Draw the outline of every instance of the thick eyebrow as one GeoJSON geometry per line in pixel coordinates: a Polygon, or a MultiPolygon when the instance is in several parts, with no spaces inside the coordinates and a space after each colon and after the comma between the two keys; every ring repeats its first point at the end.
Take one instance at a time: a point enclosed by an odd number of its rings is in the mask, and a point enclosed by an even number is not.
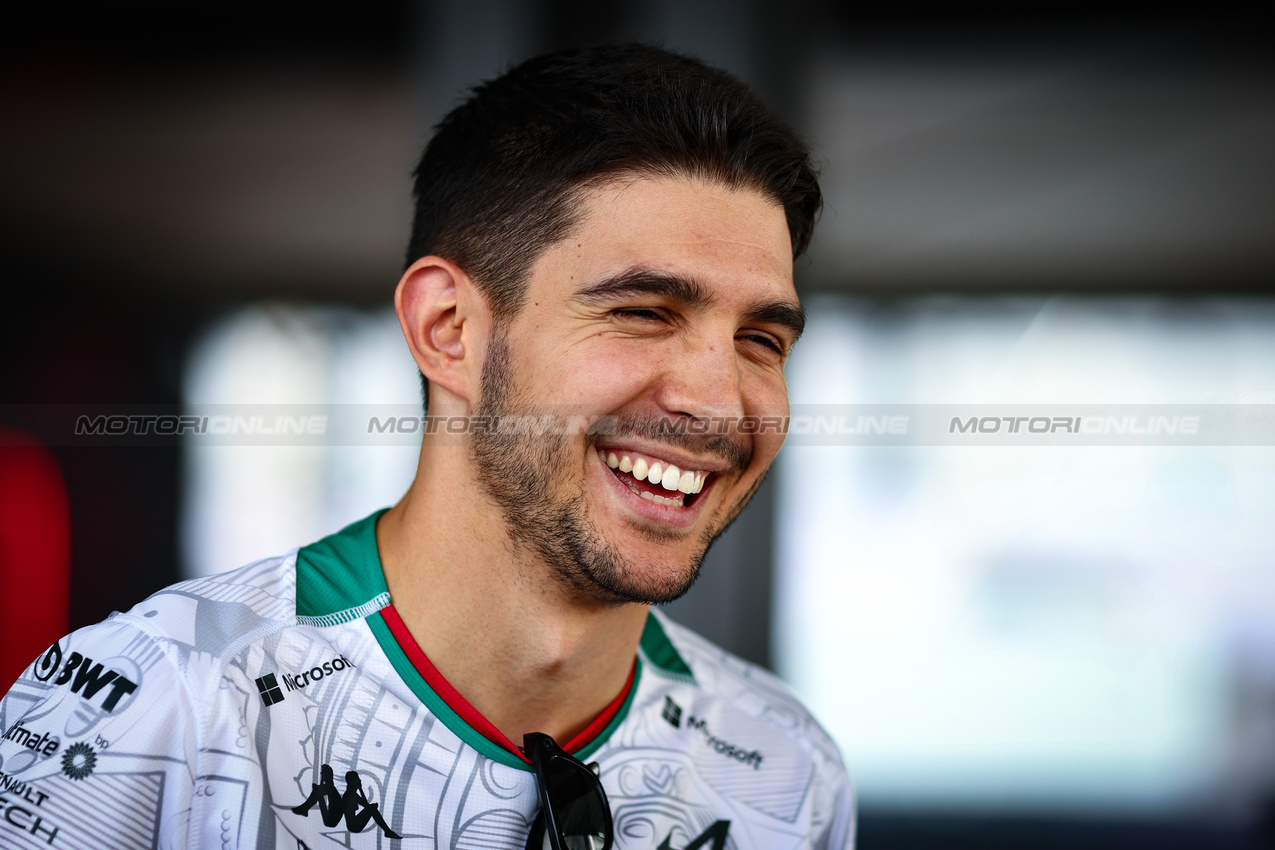
{"type": "Polygon", "coordinates": [[[775,301],[756,306],[749,310],[746,317],[749,321],[768,324],[774,324],[787,328],[792,334],[792,343],[802,336],[806,322],[806,315],[801,305],[786,301],[775,301]]]}
{"type": "MultiPolygon", "coordinates": [[[[645,268],[636,267],[578,290],[575,297],[584,302],[599,303],[626,296],[645,295],[659,296],[692,308],[709,306],[713,299],[707,288],[694,279],[645,268]]],[[[780,325],[792,333],[794,343],[802,334],[806,323],[806,314],[800,304],[788,301],[774,301],[753,306],[744,317],[751,322],[780,325]]]]}
{"type": "Polygon", "coordinates": [[[629,269],[619,274],[586,287],[576,293],[576,298],[586,302],[603,302],[626,296],[645,295],[659,296],[682,304],[688,307],[705,307],[713,301],[705,287],[695,280],[650,269],[638,267],[629,269]]]}

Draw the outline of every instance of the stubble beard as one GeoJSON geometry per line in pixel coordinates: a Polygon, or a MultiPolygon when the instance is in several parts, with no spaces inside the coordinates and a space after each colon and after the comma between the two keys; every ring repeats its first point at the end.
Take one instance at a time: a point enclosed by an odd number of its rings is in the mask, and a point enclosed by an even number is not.
{"type": "MultiPolygon", "coordinates": [[[[546,476],[546,470],[569,469],[576,465],[569,434],[530,434],[484,426],[473,432],[471,448],[480,487],[502,509],[508,534],[515,547],[534,549],[561,585],[582,596],[608,604],[671,602],[685,594],[696,581],[707,549],[725,527],[704,532],[688,562],[679,570],[644,569],[607,540],[579,507],[588,502],[582,478],[575,493],[565,492],[546,476]]],[[[497,326],[486,353],[476,414],[492,424],[501,416],[544,416],[519,391],[513,376],[506,333],[497,326]]],[[[649,539],[661,543],[675,538],[674,534],[653,529],[640,529],[649,539]]],[[[747,496],[729,513],[731,521],[747,500],[747,496]]]]}

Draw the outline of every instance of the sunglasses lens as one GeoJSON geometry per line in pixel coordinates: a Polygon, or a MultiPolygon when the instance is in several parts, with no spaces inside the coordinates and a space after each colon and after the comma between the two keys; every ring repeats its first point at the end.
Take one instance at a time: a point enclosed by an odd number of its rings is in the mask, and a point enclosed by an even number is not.
{"type": "Polygon", "coordinates": [[[565,850],[604,850],[605,846],[604,840],[604,836],[600,834],[595,835],[573,836],[563,836],[565,850]]]}
{"type": "Polygon", "coordinates": [[[562,750],[550,736],[539,733],[529,733],[524,736],[524,751],[534,764],[541,805],[541,810],[528,837],[527,848],[533,850],[546,838],[543,846],[558,850],[609,850],[612,846],[612,818],[605,792],[596,772],[562,750]]]}
{"type": "Polygon", "coordinates": [[[548,760],[548,789],[565,850],[600,850],[604,847],[607,816],[606,804],[596,777],[578,762],[555,756],[548,760]]]}

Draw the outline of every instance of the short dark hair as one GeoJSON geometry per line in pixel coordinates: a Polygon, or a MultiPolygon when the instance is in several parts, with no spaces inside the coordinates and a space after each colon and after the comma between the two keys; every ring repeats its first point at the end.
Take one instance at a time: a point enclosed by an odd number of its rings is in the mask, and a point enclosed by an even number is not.
{"type": "Polygon", "coordinates": [[[760,191],[784,206],[795,257],[807,249],[822,200],[807,146],[744,83],[728,73],[693,58],[648,45],[622,44],[565,50],[529,59],[497,78],[474,87],[472,95],[440,121],[414,174],[415,215],[406,261],[408,267],[422,256],[439,255],[461,267],[483,292],[497,322],[516,315],[522,304],[528,270],[546,248],[567,236],[577,220],[578,201],[583,190],[621,174],[698,177],[760,191]]]}

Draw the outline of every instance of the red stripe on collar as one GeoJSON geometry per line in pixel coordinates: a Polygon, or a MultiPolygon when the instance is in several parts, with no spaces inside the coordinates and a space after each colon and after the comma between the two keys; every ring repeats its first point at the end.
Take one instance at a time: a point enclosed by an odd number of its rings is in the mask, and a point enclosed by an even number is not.
{"type": "MultiPolygon", "coordinates": [[[[463,721],[488,740],[516,755],[525,762],[531,763],[520,749],[475,708],[449,683],[428,658],[391,604],[381,609],[380,614],[408,659],[427,684],[463,721]]],[[[636,657],[627,679],[620,693],[594,720],[562,747],[566,752],[573,753],[585,748],[605,729],[621,709],[634,683],[636,668],[636,657]]]]}

